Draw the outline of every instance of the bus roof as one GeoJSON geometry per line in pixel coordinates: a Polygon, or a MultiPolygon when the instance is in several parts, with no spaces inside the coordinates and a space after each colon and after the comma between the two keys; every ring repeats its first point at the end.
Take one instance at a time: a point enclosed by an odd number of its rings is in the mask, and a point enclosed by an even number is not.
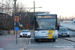
{"type": "MultiPolygon", "coordinates": [[[[39,15],[58,15],[56,14],[36,14],[39,15]]],[[[35,16],[36,16],[36,15],[35,14],[35,16]]]]}

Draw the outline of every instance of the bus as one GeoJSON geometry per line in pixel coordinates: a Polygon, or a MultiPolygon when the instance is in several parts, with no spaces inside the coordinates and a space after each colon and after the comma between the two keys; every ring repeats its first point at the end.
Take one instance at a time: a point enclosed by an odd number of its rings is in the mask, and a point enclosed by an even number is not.
{"type": "Polygon", "coordinates": [[[58,30],[59,28],[57,20],[57,15],[55,14],[39,14],[35,15],[33,19],[34,27],[34,39],[37,43],[37,41],[42,41],[43,39],[46,40],[44,39],[49,40],[56,41],[56,40],[58,37],[58,30]]]}

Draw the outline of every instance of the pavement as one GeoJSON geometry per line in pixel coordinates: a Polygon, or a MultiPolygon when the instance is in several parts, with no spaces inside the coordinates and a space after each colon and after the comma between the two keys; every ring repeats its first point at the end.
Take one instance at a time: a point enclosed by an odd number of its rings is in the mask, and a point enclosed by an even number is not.
{"type": "Polygon", "coordinates": [[[22,50],[24,49],[20,46],[23,46],[23,43],[22,45],[18,39],[19,37],[19,33],[17,36],[17,45],[16,42],[16,35],[9,35],[3,36],[5,35],[0,36],[0,50],[18,50],[21,49],[19,50],[23,49],[22,50]],[[3,38],[2,39],[2,37],[3,37],[3,38]],[[18,43],[18,41],[19,41],[19,42],[18,43]]]}

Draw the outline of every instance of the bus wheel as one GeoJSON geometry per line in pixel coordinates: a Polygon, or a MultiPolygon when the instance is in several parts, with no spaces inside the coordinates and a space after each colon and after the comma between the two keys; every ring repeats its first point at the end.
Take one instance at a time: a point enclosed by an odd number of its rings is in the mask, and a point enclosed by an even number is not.
{"type": "Polygon", "coordinates": [[[35,42],[39,41],[37,40],[39,39],[35,39],[35,42]]]}
{"type": "Polygon", "coordinates": [[[57,41],[55,40],[57,39],[53,39],[53,42],[57,41]]]}

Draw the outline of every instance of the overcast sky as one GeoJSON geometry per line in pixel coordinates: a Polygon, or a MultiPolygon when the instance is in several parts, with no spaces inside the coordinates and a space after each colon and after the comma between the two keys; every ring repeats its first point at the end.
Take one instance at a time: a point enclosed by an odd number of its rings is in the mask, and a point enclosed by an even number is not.
{"type": "MultiPolygon", "coordinates": [[[[52,14],[57,14],[63,16],[73,16],[75,13],[75,0],[17,0],[17,3],[22,3],[24,7],[33,7],[33,1],[35,1],[35,6],[38,7],[43,7],[41,8],[34,9],[37,11],[47,11],[51,13],[52,14]]],[[[33,11],[32,9],[31,11],[33,11]]]]}

